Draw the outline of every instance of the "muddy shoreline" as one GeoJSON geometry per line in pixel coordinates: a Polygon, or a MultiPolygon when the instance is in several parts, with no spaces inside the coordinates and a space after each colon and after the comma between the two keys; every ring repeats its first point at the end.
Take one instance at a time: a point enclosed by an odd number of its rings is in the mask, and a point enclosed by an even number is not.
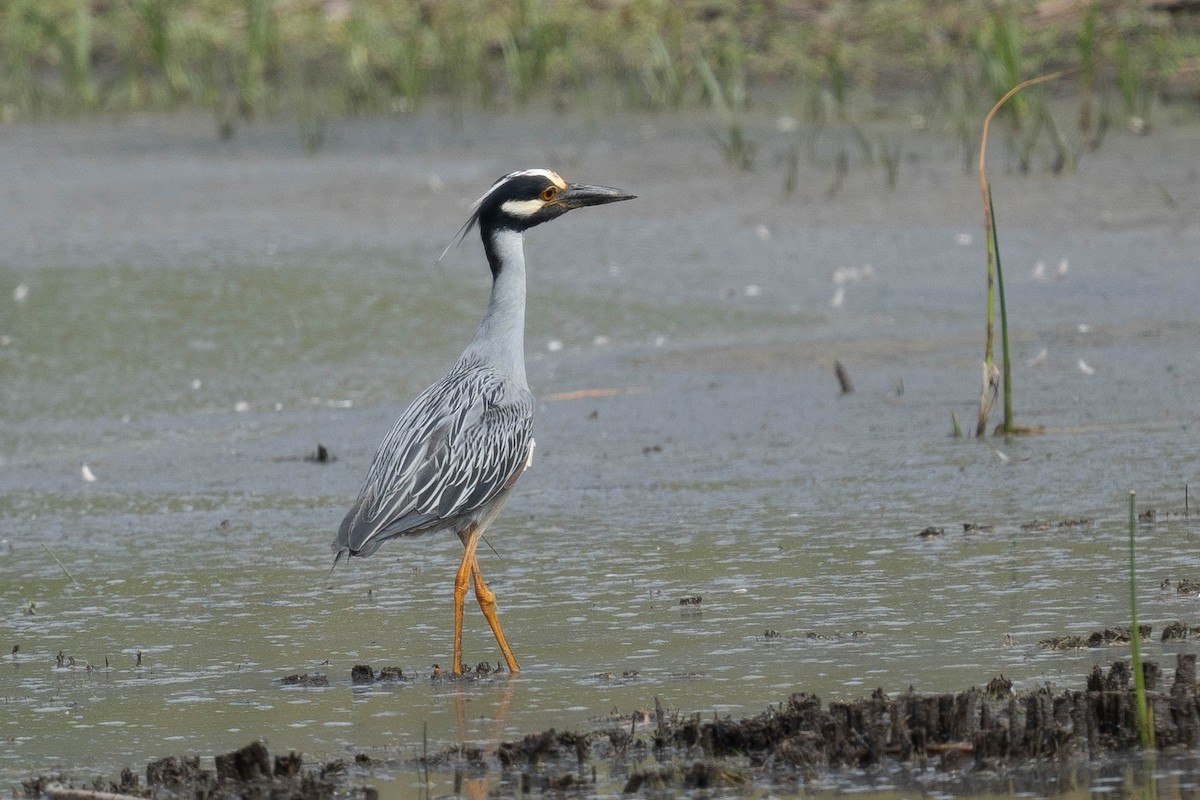
{"type": "MultiPolygon", "coordinates": [[[[57,774],[22,781],[24,796],[63,800],[115,800],[120,797],[289,798],[308,800],[345,796],[379,797],[371,776],[377,771],[453,774],[457,794],[466,777],[518,793],[570,791],[580,796],[660,790],[718,790],[757,785],[787,790],[836,775],[879,770],[893,775],[938,773],[943,786],[1010,791],[1069,765],[1100,762],[1136,752],[1139,739],[1130,662],[1116,660],[1107,671],[1096,666],[1081,688],[1013,692],[1012,683],[997,675],[985,687],[944,694],[875,691],[865,698],[827,703],[807,692],[796,692],[760,715],[738,719],[669,713],[659,702],[645,721],[581,732],[548,729],[486,747],[460,743],[405,764],[381,762],[364,753],[314,766],[297,752],[271,754],[261,740],[209,759],[194,755],[164,756],[146,765],[143,779],[127,767],[117,780],[81,783],[57,774]]],[[[1145,662],[1144,669],[1158,752],[1169,753],[1194,748],[1200,739],[1200,703],[1197,698],[1196,655],[1180,653],[1169,681],[1158,663],[1145,662]]],[[[462,680],[501,680],[502,676],[481,673],[462,680]]]]}

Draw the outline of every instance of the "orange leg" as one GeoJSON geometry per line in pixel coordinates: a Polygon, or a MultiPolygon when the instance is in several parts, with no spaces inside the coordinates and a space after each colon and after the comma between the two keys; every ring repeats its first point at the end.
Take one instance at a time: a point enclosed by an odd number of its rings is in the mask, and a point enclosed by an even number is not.
{"type": "Polygon", "coordinates": [[[454,629],[452,673],[457,675],[462,673],[462,660],[461,645],[464,601],[472,574],[475,560],[475,553],[479,532],[478,528],[473,528],[463,533],[464,553],[455,577],[454,592],[454,629]]]}
{"type": "Polygon", "coordinates": [[[474,555],[474,548],[472,547],[471,559],[476,599],[498,643],[510,672],[515,673],[521,670],[507,642],[500,625],[496,611],[495,595],[486,584],[474,555]]]}

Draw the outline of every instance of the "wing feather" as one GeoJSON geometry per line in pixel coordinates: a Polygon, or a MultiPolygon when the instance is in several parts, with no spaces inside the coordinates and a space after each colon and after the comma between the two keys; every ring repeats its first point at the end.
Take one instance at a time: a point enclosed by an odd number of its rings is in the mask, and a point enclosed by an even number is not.
{"type": "Polygon", "coordinates": [[[527,388],[506,380],[481,362],[465,360],[414,400],[381,443],[357,501],[343,521],[332,549],[358,556],[370,555],[389,537],[424,533],[446,526],[456,518],[481,510],[511,485],[525,468],[532,439],[533,399],[527,388]]]}

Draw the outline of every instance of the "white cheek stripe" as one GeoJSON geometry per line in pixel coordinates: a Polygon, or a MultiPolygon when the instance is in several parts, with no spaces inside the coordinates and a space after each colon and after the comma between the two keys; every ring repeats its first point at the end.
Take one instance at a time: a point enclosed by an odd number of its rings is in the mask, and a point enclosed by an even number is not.
{"type": "Polygon", "coordinates": [[[541,199],[531,199],[529,200],[513,200],[505,201],[501,206],[501,211],[506,214],[522,219],[531,217],[546,205],[541,199]]]}

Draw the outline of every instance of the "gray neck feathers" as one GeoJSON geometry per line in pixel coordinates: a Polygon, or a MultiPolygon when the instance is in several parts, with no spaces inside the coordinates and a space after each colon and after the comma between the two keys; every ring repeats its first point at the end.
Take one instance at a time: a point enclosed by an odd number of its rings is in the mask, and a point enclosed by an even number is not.
{"type": "Polygon", "coordinates": [[[521,385],[526,386],[524,351],[524,335],[526,292],[525,264],[522,232],[506,229],[495,229],[484,232],[485,249],[493,275],[493,285],[487,309],[466,352],[487,360],[500,372],[521,385]]]}

